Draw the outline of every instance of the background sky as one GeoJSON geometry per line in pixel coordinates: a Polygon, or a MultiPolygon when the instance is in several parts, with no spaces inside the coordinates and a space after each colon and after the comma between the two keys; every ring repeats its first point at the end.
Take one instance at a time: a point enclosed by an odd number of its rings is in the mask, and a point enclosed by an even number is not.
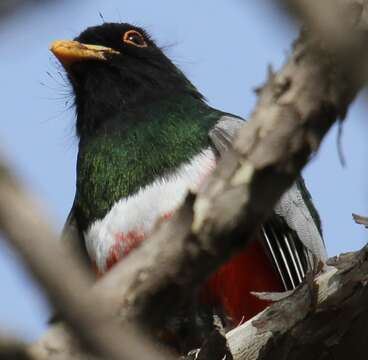
{"type": "MultiPolygon", "coordinates": [[[[1,19],[0,30],[1,55],[0,60],[1,90],[0,148],[24,184],[41,199],[54,222],[55,227],[60,230],[72,203],[75,189],[75,167],[77,144],[74,134],[74,111],[69,106],[71,102],[70,90],[48,48],[51,42],[58,39],[71,39],[88,26],[102,23],[100,13],[107,22],[128,22],[145,27],[207,98],[211,106],[246,117],[250,114],[256,100],[253,90],[264,81],[269,63],[278,70],[290,51],[290,44],[297,35],[299,27],[274,8],[270,1],[214,0],[188,0],[184,1],[156,0],[124,1],[80,0],[71,1],[45,2],[41,5],[25,6],[12,15],[1,19]]],[[[330,132],[320,151],[303,173],[321,216],[329,256],[363,247],[367,239],[367,231],[352,222],[351,213],[368,214],[366,183],[364,175],[366,171],[367,146],[365,145],[367,104],[366,94],[362,94],[351,108],[344,128],[342,142],[347,164],[345,168],[340,164],[337,152],[337,128],[330,132]]],[[[28,340],[36,340],[45,330],[50,310],[40,290],[20,263],[12,249],[0,237],[0,330],[10,331],[28,340]]]]}

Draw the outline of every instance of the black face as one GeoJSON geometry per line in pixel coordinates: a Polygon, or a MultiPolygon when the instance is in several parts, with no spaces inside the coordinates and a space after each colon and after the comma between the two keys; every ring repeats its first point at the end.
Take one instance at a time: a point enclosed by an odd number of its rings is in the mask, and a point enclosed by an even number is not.
{"type": "Polygon", "coordinates": [[[146,32],[142,29],[128,24],[112,23],[106,23],[102,25],[88,28],[77,37],[73,39],[83,44],[98,45],[107,47],[122,53],[121,61],[125,58],[138,58],[165,57],[161,50],[157,47],[146,32]]]}
{"type": "Polygon", "coordinates": [[[123,117],[126,112],[131,112],[153,101],[184,92],[196,97],[201,97],[185,77],[154,43],[143,29],[126,24],[106,23],[100,26],[91,27],[80,34],[74,40],[87,45],[102,46],[113,50],[104,55],[105,59],[82,59],[74,61],[66,68],[75,93],[75,100],[77,112],[77,131],[79,136],[96,129],[107,119],[119,115],[123,117]]]}

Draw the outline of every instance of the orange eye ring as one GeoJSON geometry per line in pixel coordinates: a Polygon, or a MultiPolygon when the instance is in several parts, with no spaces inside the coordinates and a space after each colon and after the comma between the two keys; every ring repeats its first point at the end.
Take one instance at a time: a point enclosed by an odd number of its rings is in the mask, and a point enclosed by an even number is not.
{"type": "Polygon", "coordinates": [[[135,30],[130,30],[126,32],[123,37],[123,41],[128,44],[131,45],[141,48],[149,47],[143,35],[139,32],[135,30]]]}

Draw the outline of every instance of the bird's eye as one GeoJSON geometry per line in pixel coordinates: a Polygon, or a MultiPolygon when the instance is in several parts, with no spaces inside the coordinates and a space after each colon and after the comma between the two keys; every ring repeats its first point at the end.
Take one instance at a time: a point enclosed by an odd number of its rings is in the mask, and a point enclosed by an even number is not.
{"type": "Polygon", "coordinates": [[[145,40],[143,35],[137,31],[135,30],[132,30],[128,31],[124,34],[123,41],[128,44],[133,45],[137,47],[143,48],[148,46],[146,41],[145,40]]]}

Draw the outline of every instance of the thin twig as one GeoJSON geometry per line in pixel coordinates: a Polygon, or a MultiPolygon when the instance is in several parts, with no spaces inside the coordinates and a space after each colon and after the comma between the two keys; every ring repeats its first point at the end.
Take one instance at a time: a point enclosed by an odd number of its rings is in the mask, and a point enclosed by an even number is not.
{"type": "Polygon", "coordinates": [[[368,217],[363,216],[356,214],[353,213],[352,215],[355,222],[360,225],[364,225],[366,229],[367,227],[368,229],[368,217]]]}

